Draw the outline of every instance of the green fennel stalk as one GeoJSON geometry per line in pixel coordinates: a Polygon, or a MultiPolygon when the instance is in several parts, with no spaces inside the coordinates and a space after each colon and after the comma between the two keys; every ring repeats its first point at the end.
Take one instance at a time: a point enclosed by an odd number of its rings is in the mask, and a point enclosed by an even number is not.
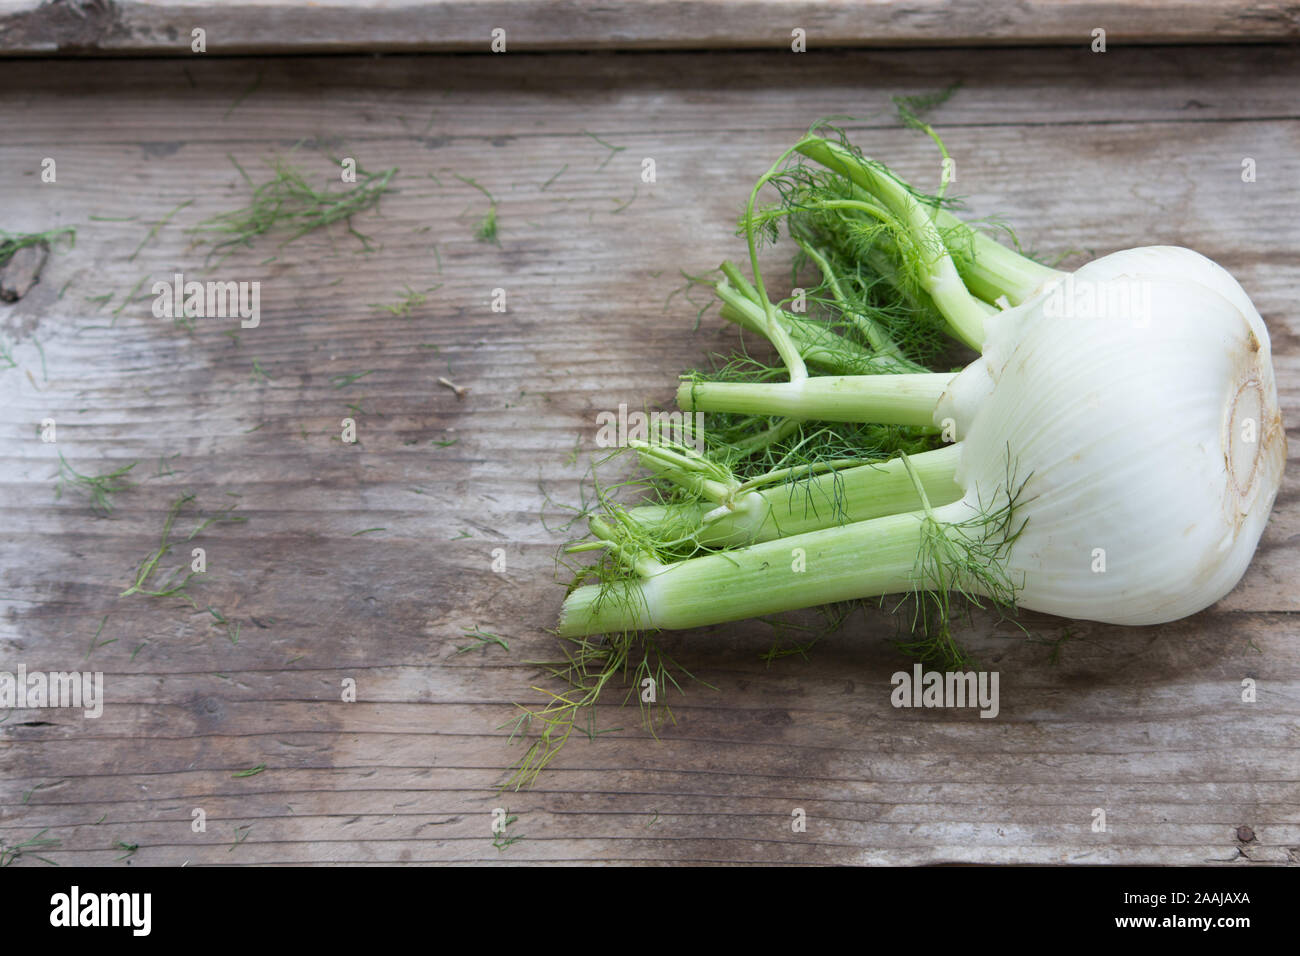
{"type": "Polygon", "coordinates": [[[522,708],[514,733],[542,727],[509,783],[517,787],[532,781],[576,727],[577,712],[594,704],[607,684],[645,649],[636,674],[646,674],[652,654],[662,678],[665,661],[650,636],[657,629],[689,628],[816,605],[844,606],[874,595],[914,594],[910,654],[951,664],[966,659],[950,630],[959,599],[1013,609],[1017,583],[999,571],[999,558],[1016,538],[1018,491],[1011,460],[1003,502],[970,502],[955,479],[961,448],[935,426],[934,409],[963,360],[951,350],[981,346],[985,318],[1062,275],[996,242],[951,213],[952,200],[918,192],[881,164],[866,158],[837,129],[820,136],[817,124],[761,175],[749,194],[739,231],[745,236],[752,282],[730,261],[713,287],[724,318],[770,342],[778,363],[747,353],[685,376],[677,395],[681,409],[707,413],[695,448],[659,436],[628,444],[649,476],[597,489],[597,508],[587,510],[589,539],[569,545],[568,553],[597,561],[576,565],[557,631],[571,649],[566,663],[549,669],[571,687],[538,711],[522,708]],[[760,246],[776,240],[783,225],[796,249],[792,286],[801,270],[816,273],[802,296],[777,304],[770,296],[758,263],[760,246]],[[627,507],[613,500],[620,489],[640,489],[658,500],[627,507]],[[778,204],[759,206],[764,188],[778,192],[778,204]]]}
{"type": "MultiPolygon", "coordinates": [[[[754,449],[796,443],[809,423],[867,423],[911,429],[915,438],[934,433],[934,410],[954,373],[926,371],[898,342],[889,328],[922,327],[937,314],[949,335],[966,345],[979,346],[992,299],[1020,300],[1058,273],[999,245],[954,217],[938,198],[921,195],[884,167],[862,156],[845,141],[809,134],[784,153],[752,189],[742,223],[756,276],[752,284],[729,262],[716,288],[728,318],[771,338],[789,378],[730,381],[698,374],[683,382],[677,394],[680,408],[744,423],[747,433],[693,458],[661,448],[637,448],[641,462],[682,497],[591,520],[595,540],[572,550],[606,549],[612,564],[597,572],[598,582],[577,588],[566,602],[561,634],[598,633],[607,630],[697,626],[702,620],[690,612],[694,593],[727,595],[709,603],[716,621],[875,594],[924,590],[917,555],[924,549],[927,527],[963,526],[978,518],[949,500],[947,511],[916,510],[916,493],[892,502],[895,513],[860,506],[856,515],[839,506],[801,517],[774,507],[769,494],[738,496],[736,490],[752,474],[728,481],[717,474],[723,467],[736,468],[754,449]],[[779,221],[785,221],[804,257],[820,271],[829,304],[852,336],[774,307],[756,267],[759,235],[773,236],[779,221]],[[823,560],[817,575],[782,581],[773,549],[807,548],[814,543],[823,560]],[[872,568],[839,567],[835,541],[850,542],[872,541],[872,568]],[[830,371],[865,361],[875,363],[877,374],[808,375],[805,359],[830,371]],[[757,194],[772,183],[784,196],[781,207],[756,210],[757,194]],[[819,164],[821,172],[786,165],[796,153],[819,164]],[[912,560],[904,568],[889,564],[893,549],[912,560]],[[869,517],[873,525],[840,531],[869,517]],[[821,531],[827,536],[805,541],[799,536],[821,531]],[[741,574],[751,562],[765,573],[741,574]],[[779,544],[757,547],[769,535],[779,544]],[[619,577],[630,569],[642,579],[619,577]],[[962,271],[980,293],[968,289],[962,271]]],[[[773,472],[806,485],[827,482],[815,457],[773,472]]],[[[956,456],[943,459],[942,487],[953,488],[956,456]]],[[[843,487],[843,463],[830,476],[843,487]]],[[[970,537],[960,533],[943,540],[961,542],[970,537]]]]}

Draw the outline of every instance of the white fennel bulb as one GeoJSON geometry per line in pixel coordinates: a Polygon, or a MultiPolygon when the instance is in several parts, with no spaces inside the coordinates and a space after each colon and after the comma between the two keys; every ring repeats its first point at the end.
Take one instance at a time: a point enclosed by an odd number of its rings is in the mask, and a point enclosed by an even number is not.
{"type": "Polygon", "coordinates": [[[1024,482],[1017,490],[1021,531],[1002,561],[1021,606],[1065,616],[1137,626],[1182,618],[1215,602],[1234,587],[1250,562],[1280,484],[1286,451],[1266,328],[1241,286],[1220,266],[1188,249],[1148,246],[1116,253],[1090,263],[1022,305],[987,320],[983,355],[959,375],[937,407],[936,420],[953,420],[963,448],[955,479],[967,493],[945,518],[987,510],[991,500],[1007,491],[1008,461],[1024,482]]]}

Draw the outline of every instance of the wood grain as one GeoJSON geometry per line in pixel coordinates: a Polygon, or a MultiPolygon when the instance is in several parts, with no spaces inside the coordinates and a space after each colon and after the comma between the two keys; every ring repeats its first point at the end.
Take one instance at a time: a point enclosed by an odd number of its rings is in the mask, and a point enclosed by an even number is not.
{"type": "Polygon", "coordinates": [[[205,30],[206,52],[214,55],[321,52],[489,52],[494,30],[505,30],[505,52],[547,50],[793,48],[793,30],[803,29],[808,51],[851,46],[1060,44],[1088,49],[1095,29],[1104,29],[1108,46],[1139,43],[1254,42],[1294,39],[1300,35],[1300,6],[1290,0],[1144,0],[1140,3],[1099,3],[1094,0],[1023,0],[1014,4],[992,4],[984,0],[876,0],[872,2],[764,0],[654,0],[596,5],[563,0],[323,0],[250,0],[207,4],[167,0],[0,0],[0,53],[77,55],[106,53],[190,55],[194,29],[205,30]]]}
{"type": "MultiPolygon", "coordinates": [[[[597,411],[671,399],[678,373],[736,345],[734,328],[674,296],[681,276],[743,253],[732,227],[751,182],[817,113],[872,114],[896,94],[966,84],[936,115],[972,214],[1004,216],[1031,246],[1068,262],[1144,242],[1188,244],[1233,270],[1269,325],[1286,421],[1300,423],[1299,115],[1300,52],[1269,46],[1080,53],[1060,50],[762,54],[0,62],[0,227],[12,232],[76,225],[77,246],[51,254],[39,284],[0,316],[17,367],[0,372],[0,670],[103,670],[107,703],[100,719],[58,709],[12,711],[0,725],[0,840],[11,846],[47,827],[54,862],[128,865],[473,862],[934,863],[938,862],[1295,863],[1300,852],[1300,656],[1295,627],[1300,491],[1293,462],[1259,551],[1242,585],[1212,609],[1177,624],[1131,630],[1027,615],[1034,640],[978,616],[962,636],[1001,680],[1000,716],[893,709],[889,676],[909,664],[890,644],[899,626],[883,611],[858,614],[804,659],[761,661],[777,632],[758,622],[666,636],[665,647],[716,690],[691,684],[656,741],[633,709],[600,708],[595,740],[575,739],[529,792],[495,791],[520,749],[500,727],[546,683],[526,661],[555,656],[555,552],[594,448],[597,411]],[[338,173],[328,157],[351,154],[366,168],[400,167],[395,192],[353,223],[375,251],[338,227],[279,248],[270,238],[209,268],[186,227],[247,200],[229,153],[257,179],[297,145],[292,158],[322,183],[338,173]],[[191,490],[204,514],[234,504],[247,521],[202,531],[209,571],[190,586],[197,603],[119,595],[157,541],[170,503],[191,490]],[[201,319],[192,334],[150,315],[150,285],[174,274],[262,282],[261,326],[201,319]],[[73,492],[54,498],[59,452],[83,472],[139,461],[110,518],[98,517],[73,492]],[[499,202],[499,247],[473,238],[488,201],[456,174],[480,182],[499,202]],[[498,851],[489,828],[494,807],[517,813],[519,842],[498,851]],[[511,645],[456,655],[474,626],[505,636],[511,645]],[[406,318],[377,307],[438,285],[406,318]],[[358,420],[360,445],[335,440],[347,415],[358,420]],[[472,389],[462,401],[435,381],[441,376],[472,389]],[[44,418],[57,421],[57,444],[36,436],[44,418]],[[137,251],[154,222],[193,199],[137,251]],[[240,625],[237,645],[206,608],[240,625]],[[1240,702],[1242,679],[1257,681],[1258,702],[1240,702]],[[57,183],[39,181],[45,157],[57,161],[57,183]],[[495,288],[507,290],[509,312],[490,311],[495,288]],[[807,811],[807,833],[791,832],[793,809],[807,811]],[[1240,181],[1244,157],[1256,160],[1257,182],[1240,181]],[[656,160],[657,182],[640,182],[645,157],[656,160]],[[506,573],[491,571],[493,548],[505,549],[506,573]],[[1107,810],[1107,832],[1090,829],[1096,807],[1107,810]],[[346,679],[356,680],[357,702],[340,700],[346,679]]],[[[854,122],[854,139],[924,185],[938,176],[931,147],[881,114],[854,122]]]]}

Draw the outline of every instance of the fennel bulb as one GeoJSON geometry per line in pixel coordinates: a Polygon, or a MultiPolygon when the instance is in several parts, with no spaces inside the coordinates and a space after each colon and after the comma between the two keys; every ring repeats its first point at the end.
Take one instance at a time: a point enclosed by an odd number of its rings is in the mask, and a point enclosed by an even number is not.
{"type": "Polygon", "coordinates": [[[834,602],[905,592],[917,593],[920,625],[947,645],[951,596],[1118,624],[1153,624],[1190,615],[1222,597],[1241,579],[1262,533],[1281,480],[1286,450],[1266,328],[1246,294],[1226,271],[1193,251],[1171,247],[1134,248],[1100,258],[1068,274],[1037,264],[965,226],[937,197],[925,197],[847,144],[810,135],[791,148],[754,187],[742,225],[749,240],[753,284],[728,263],[716,288],[725,317],[772,340],[788,380],[776,381],[774,370],[689,378],[677,392],[681,409],[721,416],[723,435],[702,454],[666,441],[635,446],[643,465],[678,489],[660,504],[624,509],[612,505],[590,523],[596,540],[569,550],[605,552],[594,583],[574,588],[564,602],[559,631],[564,636],[694,627],[834,602]],[[757,235],[774,234],[781,222],[822,279],[818,300],[835,324],[820,323],[769,299],[757,263],[757,235]],[[981,353],[959,373],[936,371],[928,339],[936,329],[981,353]],[[780,184],[783,206],[756,211],[755,196],[768,181],[780,184]],[[797,153],[823,168],[787,165],[797,153]]]}
{"type": "Polygon", "coordinates": [[[1260,539],[1281,480],[1287,450],[1265,326],[1244,292],[1224,269],[1188,249],[1149,246],[1115,253],[1077,269],[1072,279],[1096,290],[1098,304],[1117,289],[1111,301],[1149,302],[1149,315],[1139,308],[1113,316],[1053,316],[1053,289],[986,321],[983,355],[956,378],[937,406],[936,418],[953,420],[963,448],[955,479],[967,492],[945,520],[968,521],[994,496],[1004,495],[1008,452],[1022,475],[1019,535],[1004,555],[1003,572],[1020,584],[1018,605],[1063,616],[1132,625],[1160,623],[1187,616],[1221,599],[1242,577],[1260,539]]]}

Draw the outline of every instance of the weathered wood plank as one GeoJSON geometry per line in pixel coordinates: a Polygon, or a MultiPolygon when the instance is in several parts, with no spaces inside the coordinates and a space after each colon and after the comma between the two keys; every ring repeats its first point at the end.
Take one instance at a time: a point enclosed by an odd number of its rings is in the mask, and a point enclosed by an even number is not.
{"type": "MultiPolygon", "coordinates": [[[[30,95],[84,97],[88,86],[108,70],[121,111],[103,112],[84,101],[71,124],[58,112],[28,110],[10,135],[67,144],[131,144],[142,158],[165,159],[178,145],[238,144],[251,128],[251,140],[264,144],[268,125],[287,143],[302,138],[393,136],[417,139],[433,151],[460,137],[506,138],[494,147],[523,146],[558,123],[558,133],[587,129],[598,134],[708,133],[762,126],[780,131],[799,132],[824,113],[863,118],[858,125],[893,127],[888,96],[935,90],[960,81],[962,91],[943,106],[944,129],[967,125],[1054,125],[1066,136],[1080,124],[1127,122],[1187,123],[1293,118],[1297,112],[1288,71],[1294,48],[1280,44],[1248,47],[1199,47],[1183,49],[1117,49],[1102,56],[1066,49],[1025,51],[945,50],[940,54],[890,50],[828,51],[801,58],[766,52],[741,53],[551,56],[546,55],[385,58],[379,74],[372,58],[274,58],[231,62],[217,57],[158,62],[29,60],[0,61],[4,77],[30,95]],[[1032,87],[1035,96],[1008,94],[1032,87]],[[706,89],[699,86],[707,63],[706,89]]],[[[592,166],[606,157],[599,144],[590,143],[592,166]]]]}
{"type": "Polygon", "coordinates": [[[878,0],[868,4],[779,0],[707,0],[687,4],[666,0],[594,5],[561,0],[421,0],[397,4],[373,0],[257,0],[199,5],[171,0],[71,0],[55,4],[37,0],[0,0],[0,53],[79,53],[190,54],[196,27],[205,30],[206,52],[217,54],[307,52],[488,52],[495,29],[505,30],[505,51],[676,48],[793,48],[795,29],[803,30],[807,50],[847,46],[1051,43],[1089,46],[1095,29],[1105,29],[1108,43],[1261,41],[1300,37],[1300,9],[1292,2],[1209,0],[1145,0],[1141,3],[1099,3],[1088,0],[1030,0],[1006,6],[979,0],[878,0]]]}
{"type": "MultiPolygon", "coordinates": [[[[1286,421],[1300,422],[1300,321],[1297,317],[1300,122],[1293,105],[1300,55],[1287,48],[1115,51],[1100,62],[1060,51],[838,54],[800,59],[771,54],[159,62],[0,62],[0,228],[21,231],[76,224],[77,247],[54,252],[37,287],[0,311],[0,332],[19,365],[0,376],[0,668],[103,670],[108,703],[96,721],[65,710],[16,710],[0,726],[0,840],[10,845],[49,826],[55,861],[112,864],[135,842],[133,864],[597,861],[827,863],[1296,861],[1300,850],[1300,657],[1294,625],[1300,489],[1291,473],[1244,583],[1210,611],[1176,624],[1136,630],[1075,623],[1058,651],[978,616],[964,638],[1002,678],[999,718],[892,709],[889,675],[908,664],[889,644],[898,627],[883,611],[857,616],[804,660],[760,661],[776,634],[760,622],[667,636],[664,647],[710,684],[672,701],[677,722],[652,740],[633,711],[601,708],[596,740],[575,739],[532,791],[499,795],[493,788],[520,750],[500,727],[539,676],[525,661],[555,655],[549,634],[563,590],[551,581],[563,503],[576,504],[599,409],[670,399],[677,373],[736,343],[732,328],[674,297],[679,267],[698,272],[741,251],[731,225],[752,180],[815,114],[874,111],[893,95],[968,81],[938,115],[973,214],[1005,216],[1032,246],[1070,261],[1142,242],[1195,246],[1237,273],[1270,325],[1286,421]],[[306,137],[295,158],[323,183],[333,155],[353,155],[369,168],[400,167],[396,193],[353,224],[375,242],[369,255],[342,229],[277,249],[267,242],[209,269],[183,229],[247,195],[227,152],[251,172],[306,137]],[[210,572],[191,588],[198,604],[119,596],[157,540],[170,502],[191,489],[208,514],[232,502],[248,522],[203,531],[210,572]],[[254,330],[215,320],[187,333],[149,315],[148,285],[175,272],[262,282],[262,323],[254,330]],[[73,495],[53,499],[58,450],[84,471],[137,460],[137,484],[104,520],[73,495]],[[500,247],[473,240],[487,200],[453,173],[479,181],[499,200],[500,247]],[[522,840],[502,852],[492,846],[491,809],[516,811],[522,840]],[[510,648],[455,654],[474,625],[508,636],[510,648]],[[441,282],[406,318],[375,307],[441,282]],[[345,414],[359,419],[360,447],[334,441],[345,414]],[[192,198],[129,262],[150,224],[192,198]],[[242,627],[236,645],[205,609],[210,604],[242,627]],[[463,401],[435,383],[441,375],[472,388],[463,401]],[[57,420],[56,446],[34,434],[44,417],[57,420]],[[510,312],[490,312],[491,289],[507,289],[510,312]],[[58,183],[38,183],[45,156],[57,160],[58,183]],[[789,831],[793,807],[808,811],[808,833],[789,831]],[[1239,701],[1244,677],[1258,681],[1258,703],[1239,701]],[[656,159],[657,183],[640,183],[642,158],[656,159]],[[1258,182],[1241,182],[1242,158],[1256,159],[1258,182]],[[1108,833],[1090,831],[1095,807],[1107,809],[1108,833]],[[506,574],[489,569],[494,547],[506,549],[506,574]],[[207,812],[207,832],[190,830],[193,808],[207,812]],[[357,703],[339,699],[347,678],[357,680],[357,703]],[[371,370],[341,389],[331,377],[371,370]],[[625,148],[612,155],[583,131],[625,148]]],[[[932,149],[882,116],[855,123],[855,140],[924,183],[934,178],[932,149]]],[[[1026,615],[1039,642],[1066,637],[1066,621],[1026,615]]]]}

